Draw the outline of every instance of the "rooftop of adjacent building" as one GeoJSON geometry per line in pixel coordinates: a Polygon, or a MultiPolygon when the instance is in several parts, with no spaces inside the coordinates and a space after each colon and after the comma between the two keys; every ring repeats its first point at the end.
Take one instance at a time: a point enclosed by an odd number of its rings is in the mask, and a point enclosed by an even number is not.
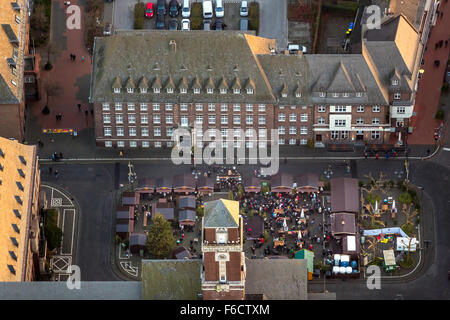
{"type": "Polygon", "coordinates": [[[21,281],[24,273],[24,259],[26,259],[25,252],[27,245],[27,230],[30,222],[28,214],[32,204],[30,200],[35,177],[33,171],[36,161],[36,146],[27,146],[4,138],[0,138],[0,248],[0,281],[21,281]]]}
{"type": "Polygon", "coordinates": [[[0,104],[13,104],[22,102],[23,82],[21,74],[23,74],[23,59],[26,36],[23,29],[26,28],[27,10],[27,0],[15,0],[13,1],[0,1],[0,22],[1,26],[0,31],[0,104]],[[13,65],[16,68],[15,75],[12,70],[13,65]]]}

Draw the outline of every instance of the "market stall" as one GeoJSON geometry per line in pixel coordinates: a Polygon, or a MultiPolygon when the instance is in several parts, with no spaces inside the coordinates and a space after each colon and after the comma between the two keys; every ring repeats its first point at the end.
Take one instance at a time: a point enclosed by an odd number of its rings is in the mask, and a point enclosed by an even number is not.
{"type": "Polygon", "coordinates": [[[180,193],[185,194],[194,193],[195,191],[195,181],[194,177],[190,174],[186,173],[187,174],[183,174],[174,176],[173,183],[174,193],[180,193]]]}
{"type": "Polygon", "coordinates": [[[287,193],[292,191],[293,187],[294,180],[292,175],[287,173],[279,173],[275,175],[274,175],[271,180],[271,192],[274,193],[287,193]]]}
{"type": "Polygon", "coordinates": [[[383,266],[386,272],[392,272],[396,270],[396,263],[395,259],[394,250],[392,249],[388,249],[390,250],[383,250],[383,258],[384,256],[383,266]]]}
{"type": "Polygon", "coordinates": [[[140,194],[149,193],[154,193],[156,184],[155,185],[155,180],[151,178],[148,178],[144,179],[139,179],[138,187],[136,190],[136,192],[140,194]]]}
{"type": "Polygon", "coordinates": [[[172,184],[172,179],[168,177],[161,177],[156,180],[156,192],[159,193],[170,193],[172,192],[173,182],[172,184]]]}
{"type": "Polygon", "coordinates": [[[244,178],[244,188],[245,192],[249,192],[258,193],[261,191],[261,186],[262,180],[256,177],[253,176],[251,177],[244,178]]]}
{"type": "Polygon", "coordinates": [[[199,193],[208,194],[212,194],[214,191],[214,179],[211,177],[200,176],[197,181],[197,189],[199,193]]]}
{"type": "Polygon", "coordinates": [[[307,192],[309,193],[314,192],[318,192],[320,187],[323,186],[323,182],[319,181],[319,178],[317,174],[309,173],[305,174],[297,175],[294,179],[296,186],[298,192],[307,192]]]}

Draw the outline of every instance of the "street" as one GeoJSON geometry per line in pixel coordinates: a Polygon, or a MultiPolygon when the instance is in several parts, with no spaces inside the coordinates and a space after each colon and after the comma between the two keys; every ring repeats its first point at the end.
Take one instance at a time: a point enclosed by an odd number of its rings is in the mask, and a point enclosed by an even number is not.
{"type": "MultiPolygon", "coordinates": [[[[408,285],[398,281],[382,283],[382,290],[367,290],[365,282],[349,280],[344,282],[332,281],[325,286],[328,291],[337,293],[337,299],[394,299],[402,297],[406,299],[422,298],[427,299],[444,299],[450,297],[449,284],[447,280],[447,273],[450,262],[450,239],[446,236],[450,226],[450,216],[446,213],[450,197],[448,186],[450,174],[450,159],[446,158],[445,163],[439,163],[442,159],[435,161],[410,161],[410,178],[411,182],[424,188],[425,212],[422,220],[425,225],[423,238],[431,241],[430,248],[424,252],[427,261],[419,278],[406,280],[408,285]]],[[[43,181],[49,180],[54,183],[60,184],[72,193],[80,205],[80,223],[77,253],[77,264],[81,267],[83,280],[119,280],[112,270],[111,263],[111,242],[113,237],[114,209],[113,199],[115,191],[113,187],[116,174],[121,185],[128,182],[127,174],[128,170],[126,163],[121,163],[119,173],[112,164],[92,164],[54,165],[61,172],[58,181],[43,174],[43,181]]],[[[332,177],[352,176],[361,180],[370,172],[376,176],[381,171],[394,181],[398,181],[398,171],[403,169],[403,161],[389,160],[361,160],[353,162],[351,174],[346,173],[342,161],[310,160],[289,160],[287,164],[280,164],[280,172],[302,173],[311,172],[321,175],[331,162],[334,173],[332,177]]],[[[134,166],[138,178],[158,177],[177,174],[190,171],[190,165],[176,166],[171,163],[163,162],[148,163],[136,162],[134,166]]],[[[253,174],[255,166],[237,166],[244,176],[253,174]]],[[[323,283],[311,282],[309,286],[311,292],[322,292],[323,283]]],[[[47,165],[42,165],[42,171],[46,172],[47,165]]]]}

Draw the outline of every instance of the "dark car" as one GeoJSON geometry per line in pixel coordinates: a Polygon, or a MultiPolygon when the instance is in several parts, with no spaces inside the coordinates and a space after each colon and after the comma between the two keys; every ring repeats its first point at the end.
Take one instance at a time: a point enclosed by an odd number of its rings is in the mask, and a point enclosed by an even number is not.
{"type": "Polygon", "coordinates": [[[224,30],[226,26],[221,19],[217,19],[215,23],[215,30],[219,31],[224,30]]]}
{"type": "Polygon", "coordinates": [[[156,25],[156,29],[165,29],[165,22],[164,15],[162,14],[158,14],[157,16],[156,25]]]}
{"type": "Polygon", "coordinates": [[[170,17],[177,17],[179,13],[179,2],[178,4],[177,0],[171,0],[169,4],[169,13],[170,17]]]}
{"type": "Polygon", "coordinates": [[[169,30],[177,30],[178,28],[178,23],[177,19],[171,19],[169,22],[169,30]]]}
{"type": "Polygon", "coordinates": [[[166,13],[166,1],[164,0],[158,0],[157,3],[157,14],[160,15],[165,15],[166,13]]]}

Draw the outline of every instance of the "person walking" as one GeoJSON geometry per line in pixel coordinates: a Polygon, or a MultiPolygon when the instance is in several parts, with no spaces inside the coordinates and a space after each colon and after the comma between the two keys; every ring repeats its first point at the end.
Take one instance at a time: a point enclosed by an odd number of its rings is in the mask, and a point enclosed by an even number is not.
{"type": "Polygon", "coordinates": [[[380,159],[379,158],[379,156],[377,152],[375,156],[376,160],[380,159]]]}
{"type": "Polygon", "coordinates": [[[81,58],[82,63],[83,61],[84,63],[85,58],[83,55],[81,58]]]}
{"type": "Polygon", "coordinates": [[[368,157],[368,154],[366,150],[364,153],[365,159],[369,158],[368,157]]]}
{"type": "Polygon", "coordinates": [[[63,155],[61,151],[59,154],[59,158],[62,159],[63,157],[63,155]]]}
{"type": "Polygon", "coordinates": [[[59,175],[59,171],[57,170],[55,170],[55,176],[57,179],[59,175]]]}
{"type": "Polygon", "coordinates": [[[77,104],[79,112],[80,110],[81,112],[81,104],[77,104]]]}

